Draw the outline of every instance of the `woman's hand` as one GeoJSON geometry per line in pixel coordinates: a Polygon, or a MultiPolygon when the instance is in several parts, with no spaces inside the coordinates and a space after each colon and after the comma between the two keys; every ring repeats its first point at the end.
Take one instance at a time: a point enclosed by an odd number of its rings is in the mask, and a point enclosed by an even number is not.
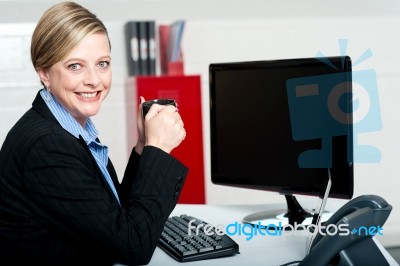
{"type": "Polygon", "coordinates": [[[135,151],[139,154],[141,154],[143,149],[145,145],[145,139],[144,122],[142,116],[142,111],[141,113],[142,108],[141,104],[145,101],[144,97],[140,97],[140,103],[139,108],[137,114],[137,121],[138,135],[138,139],[137,143],[135,147],[135,151]]]}
{"type": "Polygon", "coordinates": [[[169,153],[175,148],[183,141],[186,136],[186,132],[184,128],[184,124],[179,113],[177,112],[177,108],[172,105],[165,105],[153,104],[149,111],[145,117],[144,122],[144,127],[145,145],[148,145],[157,147],[168,153],[169,153]]]}

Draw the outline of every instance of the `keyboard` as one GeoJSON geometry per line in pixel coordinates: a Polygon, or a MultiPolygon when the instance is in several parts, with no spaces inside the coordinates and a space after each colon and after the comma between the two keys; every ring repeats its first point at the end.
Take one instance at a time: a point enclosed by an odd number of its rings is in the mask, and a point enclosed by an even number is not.
{"type": "Polygon", "coordinates": [[[222,232],[208,223],[195,217],[186,215],[169,217],[165,225],[161,236],[158,243],[158,246],[174,259],[180,262],[185,262],[209,259],[233,255],[239,253],[239,245],[227,235],[222,232]],[[188,231],[189,226],[192,230],[188,231]]]}

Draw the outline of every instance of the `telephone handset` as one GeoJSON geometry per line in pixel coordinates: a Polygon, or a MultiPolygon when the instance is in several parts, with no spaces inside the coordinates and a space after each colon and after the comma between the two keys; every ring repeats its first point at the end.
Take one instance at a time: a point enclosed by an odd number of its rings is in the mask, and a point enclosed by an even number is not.
{"type": "Polygon", "coordinates": [[[387,203],[383,198],[375,195],[362,195],[348,202],[335,213],[323,225],[314,239],[309,253],[299,265],[389,265],[372,238],[375,235],[380,232],[393,207],[387,203]]]}

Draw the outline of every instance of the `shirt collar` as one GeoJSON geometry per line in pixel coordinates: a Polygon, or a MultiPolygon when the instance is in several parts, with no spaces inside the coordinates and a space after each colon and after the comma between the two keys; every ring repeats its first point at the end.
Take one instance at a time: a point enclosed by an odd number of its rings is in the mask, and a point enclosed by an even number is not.
{"type": "Polygon", "coordinates": [[[98,132],[95,127],[91,119],[88,118],[84,129],[75,119],[57,100],[47,89],[43,89],[39,92],[41,96],[52,113],[63,128],[71,134],[77,138],[81,135],[88,145],[93,142],[98,142],[96,141],[98,134],[98,132]]]}

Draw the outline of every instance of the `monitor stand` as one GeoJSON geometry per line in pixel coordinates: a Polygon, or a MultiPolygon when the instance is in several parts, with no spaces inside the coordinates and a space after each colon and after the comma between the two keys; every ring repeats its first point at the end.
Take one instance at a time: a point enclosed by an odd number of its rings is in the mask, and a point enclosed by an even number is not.
{"type": "Polygon", "coordinates": [[[279,229],[283,228],[286,230],[291,230],[297,225],[304,225],[296,228],[299,230],[306,229],[303,227],[314,223],[314,225],[322,223],[329,219],[334,214],[325,210],[325,206],[331,186],[331,176],[330,169],[328,169],[328,178],[324,196],[323,198],[319,198],[319,202],[315,210],[304,210],[294,195],[285,195],[287,205],[287,209],[273,210],[264,211],[251,214],[243,218],[243,223],[252,225],[256,227],[266,228],[269,230],[279,229]]]}
{"type": "MultiPolygon", "coordinates": [[[[265,228],[274,229],[273,224],[276,228],[283,227],[289,224],[293,226],[297,224],[310,225],[313,219],[316,214],[315,210],[304,210],[295,197],[291,195],[285,195],[286,200],[287,204],[287,209],[283,209],[263,211],[251,214],[243,218],[243,223],[253,225],[258,227],[260,226],[265,228]]],[[[328,219],[332,215],[324,211],[321,221],[323,222],[328,219]]],[[[285,227],[288,229],[291,227],[285,227]]]]}

